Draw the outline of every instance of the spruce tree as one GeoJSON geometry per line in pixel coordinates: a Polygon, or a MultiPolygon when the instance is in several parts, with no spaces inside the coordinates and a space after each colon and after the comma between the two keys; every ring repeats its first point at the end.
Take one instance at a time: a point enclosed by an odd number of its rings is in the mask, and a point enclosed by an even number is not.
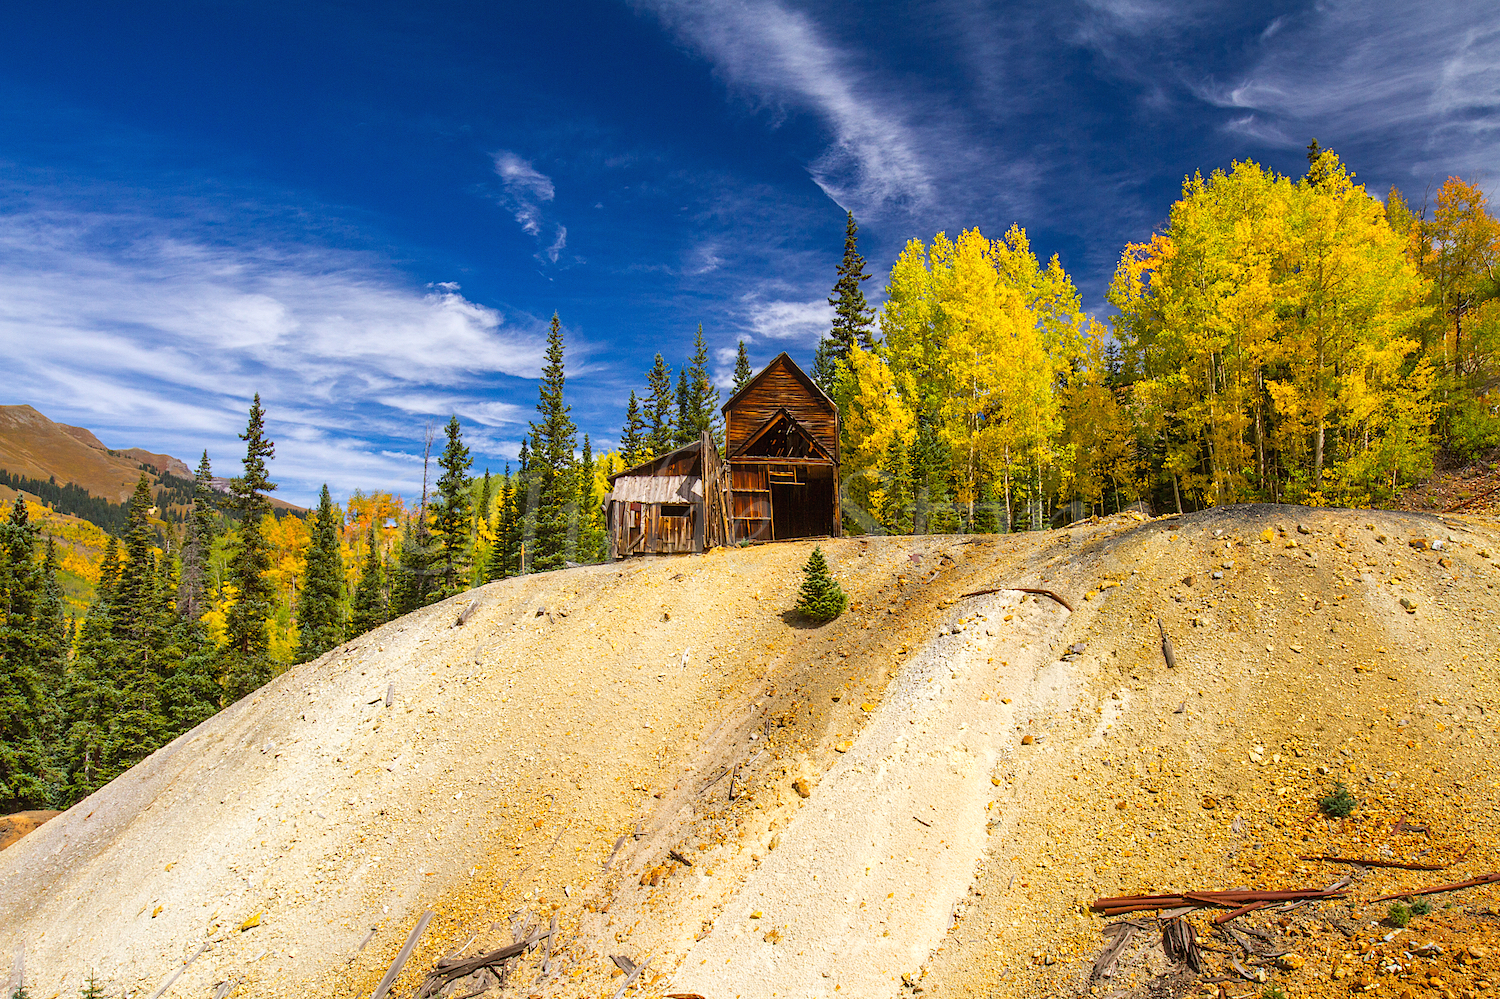
{"type": "Polygon", "coordinates": [[[49,805],[56,807],[62,788],[60,747],[65,737],[67,724],[64,702],[70,651],[69,623],[65,613],[62,588],[58,580],[58,559],[54,539],[49,535],[41,568],[39,593],[34,616],[34,645],[38,686],[36,729],[46,753],[47,762],[43,776],[49,805]]]}
{"type": "Polygon", "coordinates": [[[389,618],[384,581],[384,566],[376,534],[373,514],[365,538],[366,549],[355,591],[349,631],[352,636],[361,635],[383,624],[389,618]]]}
{"type": "Polygon", "coordinates": [[[182,568],[177,597],[177,612],[188,620],[198,620],[208,608],[207,593],[209,578],[208,562],[216,530],[216,514],[210,461],[205,449],[195,474],[192,509],[182,550],[182,568]]]}
{"type": "Polygon", "coordinates": [[[702,432],[709,431],[717,438],[721,436],[716,425],[718,414],[719,391],[712,383],[709,368],[709,356],[700,322],[695,336],[694,351],[688,371],[689,393],[688,415],[691,425],[686,444],[698,440],[702,432]]]}
{"type": "Polygon", "coordinates": [[[121,570],[118,540],[110,534],[101,560],[99,580],[95,592],[109,601],[113,602],[121,570]]]}
{"type": "Polygon", "coordinates": [[[853,349],[872,350],[875,345],[873,329],[874,311],[868,307],[861,285],[871,277],[865,270],[865,261],[857,249],[857,226],[851,210],[847,215],[845,244],[837,280],[827,301],[835,310],[835,316],[829,336],[833,343],[835,361],[844,361],[853,349]]]}
{"type": "Polygon", "coordinates": [[[823,335],[819,340],[815,353],[811,377],[817,386],[831,396],[837,383],[839,354],[838,345],[829,335],[823,335]]]}
{"type": "Polygon", "coordinates": [[[670,370],[665,363],[662,355],[658,353],[648,374],[648,390],[645,402],[645,420],[649,453],[647,459],[658,457],[672,450],[676,431],[672,413],[674,399],[670,370]]]}
{"type": "Polygon", "coordinates": [[[570,416],[571,407],[564,403],[564,346],[558,316],[554,314],[548,338],[547,361],[539,388],[538,412],[541,418],[531,423],[534,448],[532,456],[540,485],[536,515],[536,542],[535,569],[543,571],[563,567],[568,556],[570,520],[577,515],[577,471],[574,456],[576,444],[576,427],[570,416]]]}
{"type": "Polygon", "coordinates": [[[883,499],[878,518],[881,525],[887,535],[903,535],[911,532],[911,476],[905,448],[898,434],[892,433],[892,439],[880,466],[880,476],[883,499]]]}
{"type": "Polygon", "coordinates": [[[18,492],[8,522],[0,527],[0,610],[0,696],[0,813],[41,806],[46,798],[46,760],[38,722],[41,682],[37,667],[37,637],[33,609],[40,583],[35,558],[36,529],[31,526],[24,498],[18,492]]]}
{"type": "Polygon", "coordinates": [[[695,439],[691,406],[691,391],[689,386],[688,373],[685,368],[679,371],[676,393],[676,405],[675,432],[673,438],[673,448],[681,447],[695,439]]]}
{"type": "Polygon", "coordinates": [[[588,564],[599,562],[604,558],[604,532],[602,524],[599,497],[595,482],[596,468],[589,435],[584,434],[579,477],[579,525],[578,562],[588,564]]]}
{"type": "Polygon", "coordinates": [[[516,520],[515,501],[516,490],[508,462],[497,495],[497,510],[495,540],[485,566],[484,579],[488,582],[506,578],[515,573],[515,547],[516,520]]]}
{"type": "Polygon", "coordinates": [[[328,487],[324,483],[305,556],[303,579],[296,610],[299,639],[295,655],[299,663],[315,659],[344,641],[344,569],[340,544],[342,513],[334,507],[328,487]]]}
{"type": "Polygon", "coordinates": [[[535,571],[534,561],[535,557],[537,526],[537,513],[540,491],[540,480],[535,468],[528,441],[523,440],[520,447],[515,503],[515,513],[511,543],[515,561],[513,575],[523,575],[535,571]]]}
{"type": "Polygon", "coordinates": [[[734,375],[733,391],[737,393],[749,382],[753,374],[749,360],[745,339],[739,339],[734,375]]]}
{"type": "Polygon", "coordinates": [[[455,414],[446,425],[446,444],[438,463],[443,470],[437,484],[439,495],[434,518],[434,531],[441,544],[441,595],[445,597],[467,589],[470,581],[469,539],[472,517],[468,471],[473,464],[468,447],[463,444],[460,424],[455,414]]]}
{"type": "Polygon", "coordinates": [[[97,594],[79,632],[76,653],[68,673],[63,698],[68,725],[63,750],[63,795],[65,803],[71,804],[98,789],[115,775],[110,759],[111,723],[117,712],[119,695],[112,679],[120,672],[121,647],[115,637],[106,596],[97,594]]]}
{"type": "Polygon", "coordinates": [[[848,597],[832,575],[820,547],[816,547],[804,567],[804,578],[795,610],[814,622],[823,623],[833,620],[843,613],[848,604],[848,597]]]}
{"type": "Polygon", "coordinates": [[[157,621],[157,595],[158,573],[154,551],[155,532],[150,520],[150,512],[154,504],[147,475],[141,474],[128,509],[124,561],[121,567],[115,595],[113,616],[118,638],[123,642],[138,646],[150,644],[157,621]]]}
{"type": "Polygon", "coordinates": [[[631,390],[629,397],[626,414],[619,441],[621,457],[626,467],[631,468],[644,462],[650,457],[650,444],[635,391],[631,390]]]}
{"type": "Polygon", "coordinates": [[[401,535],[396,546],[390,577],[389,609],[391,618],[397,618],[413,611],[424,605],[423,585],[427,571],[427,562],[414,530],[412,521],[410,517],[404,522],[401,535]]]}
{"type": "Polygon", "coordinates": [[[266,494],[277,487],[269,479],[266,461],[274,457],[274,443],[264,436],[264,412],[257,392],[250,409],[246,433],[238,436],[247,443],[242,475],[231,480],[231,503],[239,518],[239,537],[229,561],[229,578],[236,592],[226,618],[226,645],[224,651],[228,677],[228,695],[232,701],[254,691],[272,678],[273,666],[269,654],[267,621],[274,607],[274,595],[268,576],[271,565],[271,547],[262,530],[262,520],[272,509],[266,494]]]}

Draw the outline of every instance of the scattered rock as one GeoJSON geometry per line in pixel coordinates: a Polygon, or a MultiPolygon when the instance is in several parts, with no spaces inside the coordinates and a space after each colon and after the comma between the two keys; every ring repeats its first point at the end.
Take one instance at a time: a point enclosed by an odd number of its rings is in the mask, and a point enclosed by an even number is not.
{"type": "Polygon", "coordinates": [[[1034,737],[1029,734],[1022,737],[1021,744],[1025,746],[1033,745],[1035,741],[1034,737]]]}
{"type": "Polygon", "coordinates": [[[1305,524],[1299,523],[1296,527],[1297,533],[1304,535],[1309,535],[1313,532],[1305,524]]]}
{"type": "Polygon", "coordinates": [[[809,782],[803,778],[799,778],[793,782],[793,788],[800,797],[805,799],[811,796],[811,788],[809,782]]]}
{"type": "Polygon", "coordinates": [[[845,739],[835,744],[834,748],[836,752],[842,753],[846,753],[853,748],[853,744],[852,740],[845,739]]]}

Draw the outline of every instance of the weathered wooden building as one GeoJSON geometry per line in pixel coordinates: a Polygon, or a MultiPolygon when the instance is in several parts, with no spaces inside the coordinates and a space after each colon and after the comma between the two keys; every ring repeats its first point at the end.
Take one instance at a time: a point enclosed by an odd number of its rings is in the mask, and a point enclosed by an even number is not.
{"type": "Polygon", "coordinates": [[[705,432],[693,443],[609,477],[611,490],[604,498],[609,557],[622,558],[633,555],[701,552],[730,542],[730,527],[727,515],[729,478],[711,434],[705,432]]]}
{"type": "Polygon", "coordinates": [[[730,472],[729,538],[734,544],[744,540],[773,541],[822,536],[841,537],[841,516],[839,504],[840,424],[836,404],[783,352],[752,378],[721,407],[725,422],[725,461],[730,472]]]}

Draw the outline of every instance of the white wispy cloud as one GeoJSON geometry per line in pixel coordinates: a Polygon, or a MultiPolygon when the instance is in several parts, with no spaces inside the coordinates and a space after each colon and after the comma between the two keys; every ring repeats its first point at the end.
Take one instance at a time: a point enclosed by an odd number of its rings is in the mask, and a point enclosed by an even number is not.
{"type": "Polygon", "coordinates": [[[567,229],[559,223],[548,223],[544,217],[543,206],[553,201],[556,193],[552,179],[535,168],[532,163],[512,152],[502,150],[494,155],[494,169],[502,184],[502,199],[524,231],[534,237],[543,238],[543,228],[548,230],[548,243],[540,252],[555,264],[566,245],[567,229]]]}
{"type": "Polygon", "coordinates": [[[809,17],[774,0],[637,0],[634,6],[651,12],[686,45],[704,55],[727,83],[761,105],[812,111],[826,123],[833,135],[833,143],[807,166],[813,179],[837,202],[873,213],[893,203],[926,202],[934,193],[932,173],[923,155],[924,145],[907,118],[907,110],[849,56],[825,38],[809,17]]]}
{"type": "Polygon", "coordinates": [[[382,456],[391,437],[416,436],[409,414],[460,415],[488,427],[521,421],[519,407],[483,395],[498,374],[531,379],[541,370],[540,325],[526,317],[509,322],[498,311],[467,299],[455,283],[418,288],[373,256],[315,246],[215,245],[181,232],[165,234],[154,220],[53,208],[0,215],[0,340],[5,346],[4,402],[30,402],[55,419],[115,432],[111,447],[149,441],[189,459],[206,446],[220,468],[231,468],[250,395],[260,391],[276,434],[296,443],[278,453],[276,470],[293,494],[306,498],[325,479],[337,488],[409,483],[406,469],[382,456]]]}
{"type": "Polygon", "coordinates": [[[1275,144],[1286,134],[1318,135],[1325,145],[1367,147],[1373,152],[1396,152],[1418,176],[1440,163],[1483,173],[1493,172],[1500,148],[1500,29],[1493,3],[1472,0],[1426,5],[1390,1],[1382,3],[1323,2],[1294,20],[1274,22],[1262,36],[1263,52],[1251,69],[1234,82],[1202,85],[1200,95],[1222,107],[1254,111],[1252,119],[1237,118],[1230,126],[1275,144]],[[1247,119],[1256,123],[1253,129],[1239,127],[1247,119]]]}
{"type": "Polygon", "coordinates": [[[753,337],[777,340],[796,340],[813,343],[830,328],[834,313],[826,300],[804,301],[761,301],[751,296],[744,301],[744,325],[753,337]]]}

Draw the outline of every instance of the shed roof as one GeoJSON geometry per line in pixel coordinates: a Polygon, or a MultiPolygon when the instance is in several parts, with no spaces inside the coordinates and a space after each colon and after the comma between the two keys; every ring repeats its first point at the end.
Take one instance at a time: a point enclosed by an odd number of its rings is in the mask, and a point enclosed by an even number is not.
{"type": "Polygon", "coordinates": [[[704,497],[701,476],[637,476],[617,478],[612,490],[605,498],[605,502],[681,503],[701,502],[704,497]]]}
{"type": "Polygon", "coordinates": [[[670,465],[676,460],[691,453],[697,453],[701,448],[702,444],[700,439],[659,456],[648,460],[637,465],[608,476],[608,481],[612,484],[618,479],[625,477],[632,477],[653,476],[655,468],[670,465]]]}

